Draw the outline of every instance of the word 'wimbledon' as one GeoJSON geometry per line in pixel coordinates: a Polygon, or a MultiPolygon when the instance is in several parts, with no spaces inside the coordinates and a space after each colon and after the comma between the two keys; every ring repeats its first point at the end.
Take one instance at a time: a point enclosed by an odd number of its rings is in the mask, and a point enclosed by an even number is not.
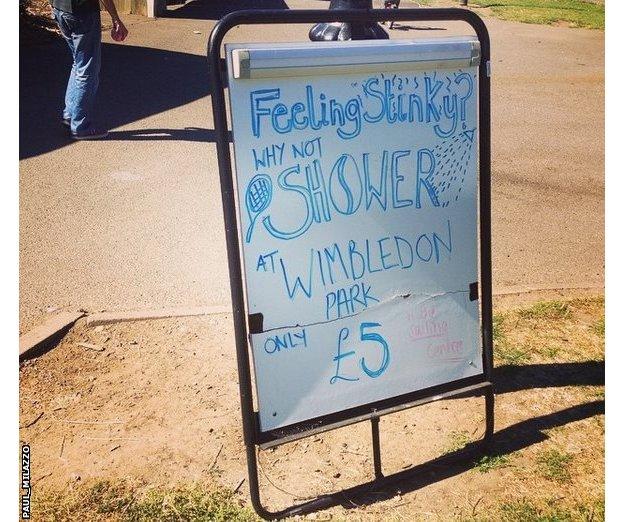
{"type": "MultiPolygon", "coordinates": [[[[336,288],[336,285],[348,285],[360,282],[366,277],[376,273],[397,270],[408,270],[423,263],[439,264],[445,259],[450,259],[453,251],[452,230],[451,223],[449,219],[438,231],[433,231],[406,238],[397,235],[357,241],[336,242],[325,247],[310,249],[307,262],[290,262],[277,251],[259,256],[256,267],[257,272],[281,273],[286,294],[291,301],[301,295],[310,300],[318,292],[325,294],[327,288],[336,288]]],[[[368,302],[377,300],[368,285],[362,285],[357,296],[351,295],[350,300],[360,302],[366,306],[368,302]]],[[[328,308],[338,303],[328,300],[328,308]]]]}
{"type": "Polygon", "coordinates": [[[289,105],[280,101],[282,91],[278,88],[254,90],[250,94],[252,133],[257,138],[261,138],[266,125],[279,134],[286,134],[296,130],[318,130],[324,127],[334,127],[338,136],[346,140],[357,137],[362,131],[363,124],[418,122],[432,124],[437,137],[447,138],[456,132],[459,123],[466,120],[466,104],[474,92],[473,79],[470,74],[464,72],[445,77],[446,81],[425,75],[421,83],[415,76],[412,80],[395,77],[391,79],[372,77],[359,84],[353,84],[362,90],[346,100],[329,99],[324,92],[317,93],[311,85],[306,86],[304,98],[289,105]]]}

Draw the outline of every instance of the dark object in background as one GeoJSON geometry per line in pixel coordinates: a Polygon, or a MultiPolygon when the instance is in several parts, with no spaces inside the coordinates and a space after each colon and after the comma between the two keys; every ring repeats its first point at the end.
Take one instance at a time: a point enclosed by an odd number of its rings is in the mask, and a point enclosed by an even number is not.
{"type": "MultiPolygon", "coordinates": [[[[315,25],[310,29],[309,36],[310,40],[315,41],[335,41],[356,40],[379,39],[389,39],[389,35],[380,25],[375,22],[362,22],[358,23],[320,23],[315,25]]],[[[372,9],[372,0],[331,0],[329,9],[372,9]]]]}
{"type": "MultiPolygon", "coordinates": [[[[384,0],[384,9],[397,9],[399,8],[400,0],[384,0]]],[[[395,22],[391,20],[389,28],[393,30],[394,23],[395,22]]]]}

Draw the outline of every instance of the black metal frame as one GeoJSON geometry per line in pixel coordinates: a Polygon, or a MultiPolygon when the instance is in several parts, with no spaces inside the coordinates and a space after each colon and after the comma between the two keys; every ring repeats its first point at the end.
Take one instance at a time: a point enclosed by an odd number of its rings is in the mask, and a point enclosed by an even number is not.
{"type": "Polygon", "coordinates": [[[260,496],[256,447],[263,449],[364,420],[371,420],[375,480],[350,489],[350,494],[373,485],[386,486],[394,481],[405,479],[410,473],[402,472],[386,477],[382,471],[379,438],[379,420],[380,416],[437,400],[476,395],[485,395],[486,426],[483,442],[487,443],[492,438],[494,427],[494,396],[491,380],[493,364],[492,322],[491,229],[491,203],[490,180],[491,161],[490,104],[490,43],[487,29],[481,18],[469,10],[453,8],[428,9],[313,10],[247,10],[230,13],[215,25],[209,38],[208,57],[212,83],[212,102],[226,236],[236,348],[244,442],[246,447],[251,502],[257,513],[265,519],[282,518],[326,508],[340,503],[339,492],[275,512],[268,511],[262,504],[260,496]],[[484,372],[480,375],[365,405],[267,432],[260,432],[257,413],[254,409],[248,338],[248,326],[245,305],[232,168],[222,69],[221,47],[225,34],[235,26],[243,25],[333,22],[378,22],[383,21],[462,21],[468,23],[475,31],[481,45],[481,59],[479,67],[479,219],[482,354],[484,372]]]}

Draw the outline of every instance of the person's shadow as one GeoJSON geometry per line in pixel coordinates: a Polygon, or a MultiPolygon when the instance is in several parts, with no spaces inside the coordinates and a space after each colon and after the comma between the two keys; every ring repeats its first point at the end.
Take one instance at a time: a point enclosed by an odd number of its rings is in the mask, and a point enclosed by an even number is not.
{"type": "MultiPolygon", "coordinates": [[[[170,6],[163,17],[174,18],[196,19],[209,20],[218,20],[229,13],[240,10],[261,9],[290,9],[284,0],[229,0],[225,1],[209,0],[197,0],[186,2],[180,0],[175,1],[169,1],[170,6]],[[179,3],[183,5],[175,9],[175,5],[179,3]]],[[[322,4],[319,8],[323,8],[322,4]]]]}
{"type": "MultiPolygon", "coordinates": [[[[95,112],[98,123],[110,130],[158,113],[187,104],[210,94],[210,78],[206,56],[138,46],[102,43],[102,68],[95,112]]],[[[71,62],[66,43],[59,37],[42,39],[39,45],[24,45],[20,50],[20,104],[19,127],[20,159],[32,157],[58,149],[72,143],[65,128],[61,124],[61,113],[71,62]]],[[[193,18],[216,21],[230,12],[242,9],[288,9],[284,0],[236,0],[224,2],[198,0],[169,11],[166,15],[173,18],[193,18]]],[[[213,131],[209,129],[185,128],[181,129],[160,129],[111,132],[109,139],[179,139],[195,141],[214,141],[213,131]]]]}
{"type": "MultiPolygon", "coordinates": [[[[102,70],[95,111],[96,121],[105,128],[112,129],[187,104],[210,94],[210,78],[206,57],[192,54],[138,46],[103,43],[102,48],[102,70]]],[[[24,159],[56,150],[72,143],[66,128],[61,125],[61,113],[71,61],[67,46],[60,36],[54,38],[47,34],[40,45],[27,45],[20,48],[19,145],[19,158],[24,159]]],[[[234,11],[245,9],[289,9],[284,0],[234,0],[226,2],[196,0],[167,10],[165,17],[216,20],[234,11]]],[[[164,140],[215,141],[213,129],[186,127],[182,129],[146,129],[114,131],[109,134],[108,140],[164,140]]]]}
{"type": "MultiPolygon", "coordinates": [[[[126,45],[104,44],[102,48],[103,67],[95,112],[98,122],[107,128],[115,128],[191,102],[209,95],[209,76],[205,57],[192,54],[126,45]]],[[[20,159],[31,157],[58,149],[71,143],[67,131],[60,122],[64,93],[71,62],[65,42],[60,39],[51,43],[24,48],[20,54],[20,110],[19,123],[20,159]]],[[[211,131],[205,130],[199,138],[210,142],[213,138],[211,131]]],[[[197,132],[185,133],[185,140],[190,134],[197,137],[197,132]]]]}

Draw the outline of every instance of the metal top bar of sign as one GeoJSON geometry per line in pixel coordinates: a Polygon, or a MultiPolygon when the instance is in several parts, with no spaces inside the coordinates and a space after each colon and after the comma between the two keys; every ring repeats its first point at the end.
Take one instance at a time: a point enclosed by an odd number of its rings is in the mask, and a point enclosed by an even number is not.
{"type": "Polygon", "coordinates": [[[298,44],[278,44],[268,48],[263,44],[239,46],[227,44],[226,48],[233,49],[233,75],[235,79],[247,79],[304,76],[313,76],[319,74],[343,74],[359,72],[370,72],[382,68],[386,71],[401,70],[407,66],[413,69],[466,67],[478,65],[480,57],[480,45],[477,37],[457,37],[441,38],[437,41],[425,42],[418,40],[384,41],[366,41],[344,42],[338,46],[333,42],[298,44]]]}

